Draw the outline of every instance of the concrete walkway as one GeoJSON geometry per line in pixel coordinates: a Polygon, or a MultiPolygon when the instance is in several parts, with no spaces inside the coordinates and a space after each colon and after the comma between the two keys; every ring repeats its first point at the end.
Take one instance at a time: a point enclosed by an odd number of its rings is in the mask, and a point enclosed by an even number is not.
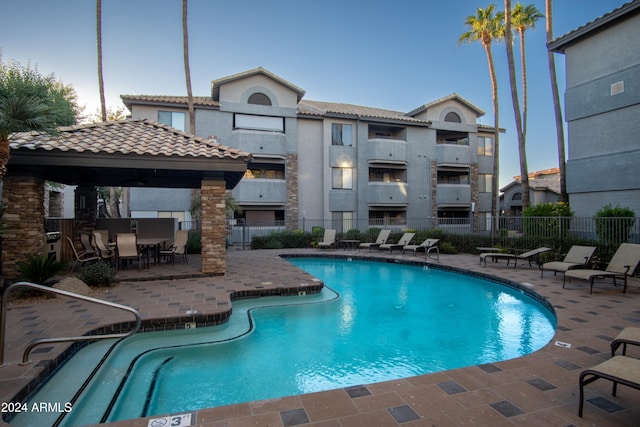
{"type": "MultiPolygon", "coordinates": [[[[196,411],[197,425],[206,427],[229,426],[438,426],[640,426],[640,391],[620,386],[617,397],[611,396],[611,383],[601,380],[587,386],[584,418],[578,418],[578,376],[581,371],[609,358],[609,342],[626,326],[640,326],[640,281],[632,279],[626,295],[609,284],[596,285],[591,296],[585,282],[575,281],[562,289],[562,277],[548,273],[541,280],[539,269],[526,266],[507,268],[505,262],[480,265],[477,256],[459,255],[442,255],[438,264],[497,276],[526,285],[552,303],[558,317],[558,327],[554,340],[534,354],[508,361],[350,388],[200,410],[196,411]],[[557,341],[571,344],[570,348],[556,346],[557,341]]],[[[233,299],[268,294],[279,295],[318,287],[318,281],[280,258],[281,253],[387,258],[424,261],[424,256],[379,254],[362,251],[263,250],[259,251],[229,251],[227,255],[228,272],[225,276],[203,277],[199,274],[199,257],[190,255],[189,264],[159,265],[140,272],[135,268],[119,271],[117,285],[93,292],[95,297],[133,307],[141,313],[146,331],[184,327],[185,322],[195,321],[201,326],[223,322],[230,311],[233,299]]],[[[82,334],[117,324],[127,330],[132,315],[94,304],[58,297],[53,299],[21,300],[10,304],[7,318],[5,358],[6,367],[0,368],[0,393],[2,403],[24,395],[48,372],[54,369],[69,350],[70,344],[44,344],[33,351],[30,365],[19,365],[25,347],[34,339],[82,334]]],[[[118,426],[148,426],[147,418],[111,424],[118,426]]],[[[627,355],[640,357],[640,348],[629,347],[627,355]]]]}

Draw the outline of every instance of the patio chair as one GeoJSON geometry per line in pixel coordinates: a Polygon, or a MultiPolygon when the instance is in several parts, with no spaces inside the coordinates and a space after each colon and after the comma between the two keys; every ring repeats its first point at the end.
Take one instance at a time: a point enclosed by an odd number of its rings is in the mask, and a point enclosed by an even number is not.
{"type": "Polygon", "coordinates": [[[69,273],[75,269],[76,264],[80,264],[81,268],[84,264],[97,261],[99,259],[93,252],[89,253],[83,250],[83,251],[78,252],[71,238],[67,237],[66,238],[72,249],[74,256],[75,260],[70,265],[69,273]]]}
{"type": "Polygon", "coordinates": [[[103,243],[102,234],[99,232],[93,231],[93,241],[95,246],[97,250],[97,255],[100,259],[104,260],[108,260],[111,264],[115,264],[115,257],[116,253],[115,248],[109,248],[103,243]]]}
{"type": "Polygon", "coordinates": [[[379,233],[377,238],[375,242],[372,242],[362,243],[359,245],[359,249],[369,248],[371,253],[372,248],[379,248],[380,245],[385,244],[388,239],[391,232],[391,230],[381,230],[379,233]]]}
{"type": "Polygon", "coordinates": [[[138,248],[136,235],[132,233],[121,233],[116,235],[117,260],[118,262],[122,261],[126,263],[127,260],[136,259],[138,260],[138,268],[140,271],[144,263],[144,257],[142,252],[138,248]]]}
{"type": "Polygon", "coordinates": [[[406,246],[410,244],[411,241],[415,235],[415,233],[404,233],[400,239],[397,243],[386,243],[379,246],[379,251],[388,250],[392,253],[394,249],[401,249],[406,246]]]}
{"type": "Polygon", "coordinates": [[[636,327],[625,327],[616,337],[611,343],[611,356],[613,357],[620,346],[622,346],[622,355],[626,355],[627,345],[631,345],[640,346],[640,328],[636,327]]]}
{"type": "Polygon", "coordinates": [[[575,268],[586,267],[589,263],[597,247],[573,245],[569,250],[562,261],[553,261],[542,264],[541,269],[541,277],[542,279],[545,270],[554,272],[554,276],[558,272],[564,273],[569,270],[575,268]]]}
{"type": "Polygon", "coordinates": [[[326,229],[324,233],[323,240],[323,241],[317,243],[317,247],[318,249],[323,248],[335,248],[336,238],[336,230],[334,229],[326,229]]]}
{"type": "Polygon", "coordinates": [[[92,237],[88,232],[81,232],[79,233],[80,237],[80,241],[82,245],[85,252],[87,253],[91,253],[97,256],[98,256],[98,252],[96,247],[94,245],[92,237]]]}
{"type": "Polygon", "coordinates": [[[605,270],[591,269],[577,269],[565,271],[563,282],[564,289],[567,277],[581,279],[589,281],[591,294],[593,290],[594,282],[597,279],[612,278],[614,286],[617,286],[616,278],[622,278],[624,282],[623,289],[623,293],[626,293],[628,275],[633,273],[640,262],[640,244],[622,243],[615,253],[605,270]]]}
{"type": "Polygon", "coordinates": [[[580,400],[578,414],[582,418],[584,402],[584,386],[602,378],[613,382],[612,395],[616,397],[617,385],[620,384],[640,390],[640,359],[619,355],[621,356],[615,356],[589,369],[582,371],[579,377],[579,390],[580,400]]]}
{"type": "Polygon", "coordinates": [[[434,250],[436,254],[436,258],[439,262],[439,249],[437,245],[440,239],[427,239],[418,245],[407,245],[402,248],[403,255],[407,251],[413,251],[415,256],[418,252],[424,251],[426,257],[429,257],[429,253],[434,252],[434,250]]]}
{"type": "Polygon", "coordinates": [[[480,254],[480,264],[484,263],[485,268],[486,266],[486,261],[488,257],[496,261],[500,259],[507,259],[507,267],[512,259],[514,262],[514,270],[517,266],[517,260],[523,260],[528,261],[530,268],[532,265],[532,261],[537,260],[542,253],[547,252],[552,250],[546,247],[541,247],[536,249],[525,252],[520,254],[506,253],[499,253],[493,252],[480,254]]]}
{"type": "Polygon", "coordinates": [[[166,249],[160,250],[161,257],[167,258],[167,261],[175,262],[175,255],[181,255],[185,263],[188,264],[188,261],[186,253],[186,247],[188,240],[188,230],[180,230],[176,232],[176,237],[173,244],[170,248],[166,249]]]}

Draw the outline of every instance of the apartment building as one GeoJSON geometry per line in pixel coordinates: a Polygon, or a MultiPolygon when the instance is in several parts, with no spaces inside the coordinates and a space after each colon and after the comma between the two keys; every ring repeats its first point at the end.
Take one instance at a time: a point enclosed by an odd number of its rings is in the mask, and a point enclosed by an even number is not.
{"type": "MultiPolygon", "coordinates": [[[[482,228],[491,214],[493,154],[493,128],[477,123],[483,111],[459,95],[453,94],[423,105],[407,113],[350,104],[304,100],[304,90],[262,67],[212,81],[211,97],[195,97],[196,134],[253,154],[253,158],[244,177],[233,191],[233,197],[243,210],[239,216],[251,224],[276,225],[299,228],[302,221],[332,221],[343,228],[372,226],[409,227],[426,219],[446,218],[482,228]]],[[[167,124],[183,131],[188,122],[186,97],[141,95],[123,95],[122,99],[134,118],[143,118],[167,124]]],[[[156,197],[153,189],[131,189],[131,212],[178,213],[175,205],[164,207],[162,203],[179,200],[180,196],[156,197]]]]}
{"type": "Polygon", "coordinates": [[[592,216],[606,204],[619,205],[630,208],[640,215],[640,174],[637,170],[640,160],[640,146],[638,136],[640,132],[640,87],[637,83],[640,75],[640,0],[633,0],[602,16],[551,42],[548,49],[564,55],[566,64],[566,85],[565,100],[568,131],[568,158],[566,166],[567,186],[571,207],[576,216],[592,216]]]}

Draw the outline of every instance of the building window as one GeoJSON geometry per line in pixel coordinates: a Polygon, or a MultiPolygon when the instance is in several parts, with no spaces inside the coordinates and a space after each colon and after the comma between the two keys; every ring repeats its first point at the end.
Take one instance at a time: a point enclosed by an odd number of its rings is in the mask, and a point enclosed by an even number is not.
{"type": "Polygon", "coordinates": [[[244,175],[244,179],[272,179],[285,180],[285,167],[283,164],[251,163],[248,167],[244,175]]]}
{"type": "Polygon", "coordinates": [[[469,172],[468,168],[438,167],[437,172],[437,184],[470,184],[469,172]]]}
{"type": "Polygon", "coordinates": [[[353,168],[332,168],[332,189],[342,189],[349,190],[353,189],[353,168]]]}
{"type": "Polygon", "coordinates": [[[396,182],[407,182],[407,173],[405,169],[387,168],[377,168],[369,167],[369,182],[385,182],[389,183],[396,182]]]}
{"type": "Polygon", "coordinates": [[[355,228],[353,218],[353,212],[347,211],[332,211],[332,227],[336,228],[339,232],[343,233],[355,228]]]}
{"type": "Polygon", "coordinates": [[[522,194],[519,192],[518,192],[514,194],[511,200],[514,201],[521,201],[522,199],[522,194]]]}
{"type": "Polygon", "coordinates": [[[273,104],[272,103],[269,97],[263,93],[258,92],[251,95],[248,99],[248,104],[263,105],[270,106],[273,104]]]}
{"type": "Polygon", "coordinates": [[[369,225],[406,225],[406,211],[402,210],[369,210],[369,225]]]}
{"type": "Polygon", "coordinates": [[[468,133],[465,132],[449,131],[438,130],[436,138],[437,138],[437,144],[446,144],[465,145],[469,146],[469,140],[468,133]]]}
{"type": "Polygon", "coordinates": [[[158,122],[172,127],[181,131],[185,131],[185,119],[186,113],[182,112],[162,111],[158,111],[158,122]]]}
{"type": "Polygon", "coordinates": [[[353,135],[352,132],[352,125],[348,124],[332,123],[332,145],[345,146],[352,146],[353,135]]]}
{"type": "Polygon", "coordinates": [[[478,178],[479,192],[488,192],[488,193],[492,192],[493,187],[492,184],[493,180],[491,174],[479,174],[478,178]]]}
{"type": "Polygon", "coordinates": [[[493,156],[493,138],[491,137],[487,137],[479,136],[478,138],[477,136],[478,146],[478,155],[487,156],[493,156]]]}
{"type": "Polygon", "coordinates": [[[447,122],[461,123],[461,119],[460,117],[457,113],[453,112],[450,112],[446,114],[444,121],[447,122]]]}
{"type": "Polygon", "coordinates": [[[262,116],[257,115],[239,114],[234,114],[234,121],[233,125],[234,129],[242,129],[275,132],[284,132],[285,130],[283,117],[262,116]]]}

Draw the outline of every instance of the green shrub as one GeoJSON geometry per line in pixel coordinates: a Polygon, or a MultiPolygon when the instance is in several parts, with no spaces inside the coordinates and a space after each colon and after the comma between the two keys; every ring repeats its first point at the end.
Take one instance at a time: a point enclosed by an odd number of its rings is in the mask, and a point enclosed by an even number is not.
{"type": "Polygon", "coordinates": [[[323,227],[317,226],[313,226],[311,231],[312,237],[312,241],[317,243],[322,241],[324,236],[325,228],[323,227]]]}
{"type": "Polygon", "coordinates": [[[351,229],[344,233],[344,234],[342,238],[346,240],[361,240],[362,238],[361,232],[357,229],[351,229]]]}
{"type": "Polygon", "coordinates": [[[368,228],[362,233],[360,241],[361,240],[364,244],[364,242],[368,243],[372,243],[376,241],[379,234],[382,229],[378,228],[368,228]]]}
{"type": "Polygon", "coordinates": [[[523,224],[525,236],[543,238],[547,237],[556,238],[564,238],[569,234],[570,217],[574,216],[568,204],[562,202],[554,203],[538,204],[527,208],[523,210],[523,224]]]}
{"type": "Polygon", "coordinates": [[[635,221],[635,212],[628,208],[621,207],[618,205],[616,206],[606,205],[597,212],[595,220],[596,226],[596,234],[602,243],[618,245],[627,241],[635,221]]]}
{"type": "Polygon", "coordinates": [[[45,284],[45,282],[66,269],[66,264],[56,260],[55,258],[47,255],[36,255],[28,254],[25,261],[19,261],[16,263],[19,279],[37,284],[45,284]]]}
{"type": "Polygon", "coordinates": [[[78,278],[89,286],[110,286],[115,277],[115,270],[111,265],[103,261],[100,261],[85,265],[81,269],[78,278]]]}
{"type": "Polygon", "coordinates": [[[445,241],[439,241],[438,244],[439,253],[444,254],[457,254],[457,249],[454,245],[449,242],[445,241]]]}
{"type": "Polygon", "coordinates": [[[189,234],[186,246],[186,252],[189,254],[200,254],[202,251],[201,233],[198,231],[190,231],[189,234]]]}
{"type": "Polygon", "coordinates": [[[283,230],[285,231],[273,232],[265,236],[253,236],[251,243],[251,249],[270,249],[293,248],[308,248],[311,244],[312,235],[301,230],[297,230],[293,231],[289,230],[283,230]]]}

